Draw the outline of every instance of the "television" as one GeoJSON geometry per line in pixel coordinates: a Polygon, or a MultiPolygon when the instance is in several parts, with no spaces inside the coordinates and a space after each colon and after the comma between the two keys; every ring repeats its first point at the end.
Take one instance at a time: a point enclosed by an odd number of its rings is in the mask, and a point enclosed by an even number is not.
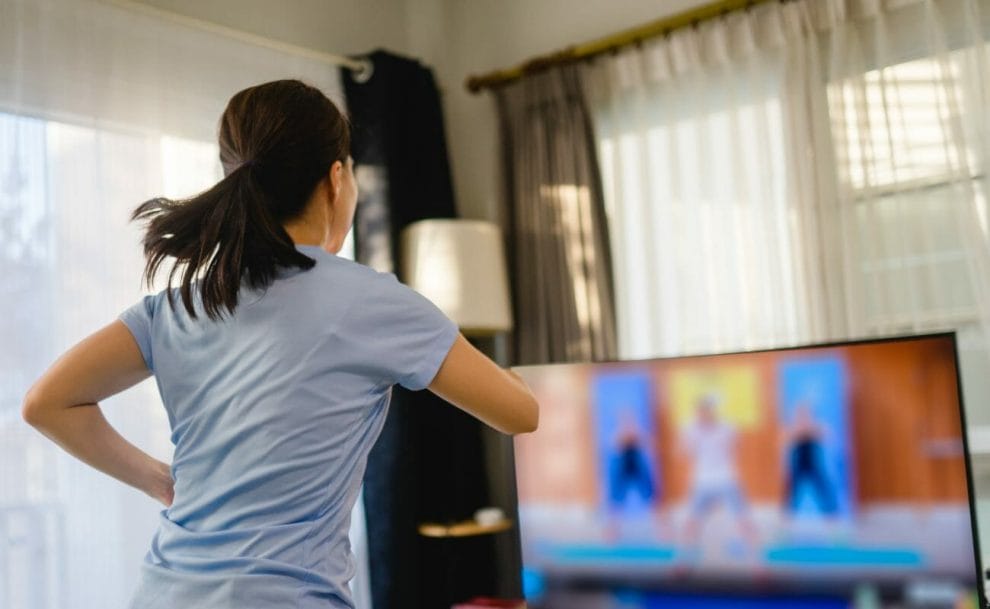
{"type": "Polygon", "coordinates": [[[524,585],[531,608],[655,608],[697,609],[711,607],[878,607],[889,601],[909,606],[985,607],[980,575],[973,496],[954,333],[729,354],[589,364],[558,364],[516,367],[535,393],[541,406],[539,430],[514,438],[524,585]]]}

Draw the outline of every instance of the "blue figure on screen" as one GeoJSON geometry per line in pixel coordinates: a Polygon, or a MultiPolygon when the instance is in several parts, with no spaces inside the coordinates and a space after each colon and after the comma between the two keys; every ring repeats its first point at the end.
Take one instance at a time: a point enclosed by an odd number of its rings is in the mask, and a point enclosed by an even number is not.
{"type": "Polygon", "coordinates": [[[618,433],[615,442],[615,451],[610,468],[609,483],[609,496],[614,506],[623,507],[630,492],[636,492],[645,503],[652,502],[654,495],[654,487],[643,444],[644,440],[641,436],[635,420],[629,409],[622,409],[620,417],[618,433]]]}
{"type": "Polygon", "coordinates": [[[780,423],[782,431],[783,488],[782,507],[788,520],[825,518],[836,523],[852,516],[852,475],[850,457],[847,392],[848,378],[844,361],[838,356],[796,359],[784,362],[780,369],[780,423]]]}
{"type": "Polygon", "coordinates": [[[595,413],[595,431],[598,447],[601,497],[604,514],[603,533],[606,540],[614,542],[631,537],[639,540],[654,531],[659,524],[655,518],[662,489],[654,452],[657,438],[649,373],[644,371],[625,371],[616,373],[596,375],[593,381],[593,394],[595,413]]]}
{"type": "Polygon", "coordinates": [[[836,489],[826,469],[824,445],[828,430],[815,416],[812,405],[806,401],[795,406],[792,424],[787,431],[787,447],[788,471],[785,489],[785,499],[788,510],[793,513],[798,511],[801,488],[803,484],[808,487],[820,512],[828,517],[837,516],[839,508],[836,489]]]}

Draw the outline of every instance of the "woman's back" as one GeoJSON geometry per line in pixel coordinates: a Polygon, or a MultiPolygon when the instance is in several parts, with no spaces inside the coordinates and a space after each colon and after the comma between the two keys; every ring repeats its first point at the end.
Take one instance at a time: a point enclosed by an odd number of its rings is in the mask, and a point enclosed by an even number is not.
{"type": "Polygon", "coordinates": [[[298,246],[299,251],[317,260],[316,266],[308,271],[288,270],[263,292],[242,291],[235,313],[217,322],[201,314],[193,320],[183,306],[170,307],[164,292],[146,299],[120,316],[134,335],[160,389],[173,432],[175,496],[172,506],[161,513],[160,526],[145,561],[141,583],[132,608],[195,606],[222,607],[267,606],[303,607],[352,606],[346,584],[353,574],[347,534],[350,514],[363,475],[367,456],[383,424],[393,383],[420,390],[431,382],[458,334],[457,329],[433,304],[387,275],[339,258],[315,246],[298,246]]]}

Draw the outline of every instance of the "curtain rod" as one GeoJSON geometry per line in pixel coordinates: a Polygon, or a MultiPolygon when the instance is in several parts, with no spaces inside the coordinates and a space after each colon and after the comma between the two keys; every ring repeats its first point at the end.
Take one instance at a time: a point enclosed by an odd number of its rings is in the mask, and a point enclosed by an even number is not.
{"type": "Polygon", "coordinates": [[[572,63],[615,51],[648,39],[664,35],[674,30],[693,25],[703,21],[719,17],[729,12],[749,8],[755,5],[777,0],[720,0],[671,16],[667,17],[593,41],[572,46],[544,55],[533,58],[513,67],[495,71],[482,75],[470,76],[466,79],[465,86],[471,93],[477,93],[484,89],[502,86],[530,74],[542,71],[554,66],[572,63]]]}
{"type": "Polygon", "coordinates": [[[345,56],[327,53],[254,34],[205,20],[198,19],[131,0],[100,0],[101,2],[127,10],[138,12],[151,17],[168,21],[256,46],[313,60],[319,62],[341,67],[352,71],[354,79],[360,82],[366,82],[372,76],[373,64],[369,59],[355,59],[345,56]]]}

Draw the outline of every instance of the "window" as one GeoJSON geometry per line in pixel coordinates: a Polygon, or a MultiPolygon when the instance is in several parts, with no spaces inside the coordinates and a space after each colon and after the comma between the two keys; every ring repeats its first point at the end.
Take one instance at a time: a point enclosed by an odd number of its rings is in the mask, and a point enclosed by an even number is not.
{"type": "MultiPolygon", "coordinates": [[[[971,278],[975,272],[972,248],[985,248],[988,233],[985,168],[977,152],[978,138],[966,119],[984,111],[964,85],[967,75],[967,60],[977,49],[952,51],[943,58],[923,58],[897,64],[829,84],[829,106],[839,171],[840,189],[852,205],[849,229],[855,232],[856,260],[854,290],[861,292],[863,325],[871,330],[888,333],[922,329],[942,329],[977,323],[980,318],[977,289],[971,278]]],[[[978,83],[981,75],[969,74],[978,83]]]]}

